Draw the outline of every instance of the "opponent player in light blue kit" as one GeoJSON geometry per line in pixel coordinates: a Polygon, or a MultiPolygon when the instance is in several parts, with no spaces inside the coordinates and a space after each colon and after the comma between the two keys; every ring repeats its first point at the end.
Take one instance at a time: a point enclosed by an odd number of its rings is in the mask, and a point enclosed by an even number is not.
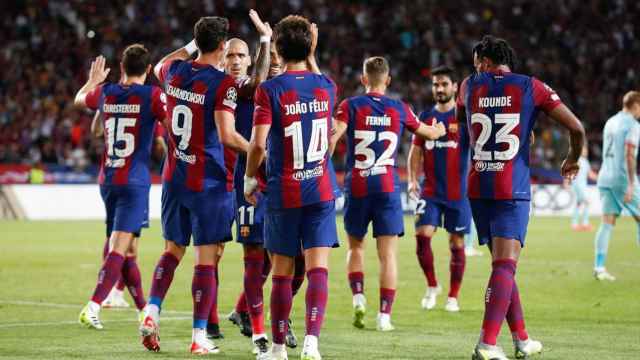
{"type": "Polygon", "coordinates": [[[605,280],[614,281],[615,277],[606,271],[605,264],[611,232],[618,216],[619,216],[624,208],[634,217],[638,225],[637,241],[640,245],[640,187],[637,181],[637,155],[640,138],[640,92],[630,91],[623,97],[623,109],[606,122],[603,135],[603,160],[597,183],[602,203],[603,217],[595,238],[595,252],[594,275],[597,280],[605,280]]]}
{"type": "Polygon", "coordinates": [[[578,163],[580,167],[580,169],[575,178],[571,183],[571,188],[576,199],[576,205],[575,207],[571,225],[573,230],[578,231],[591,231],[592,227],[589,222],[589,202],[587,196],[587,190],[588,180],[597,180],[597,174],[592,169],[588,159],[588,149],[586,145],[582,151],[582,153],[578,163]]]}

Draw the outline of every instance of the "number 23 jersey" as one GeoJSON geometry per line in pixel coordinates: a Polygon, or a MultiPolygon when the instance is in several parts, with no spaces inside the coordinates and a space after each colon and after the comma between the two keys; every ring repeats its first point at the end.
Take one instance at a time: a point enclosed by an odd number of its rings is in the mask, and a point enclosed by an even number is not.
{"type": "Polygon", "coordinates": [[[267,141],[267,203],[270,208],[297,208],[321,202],[334,200],[338,190],[334,170],[328,153],[329,139],[332,127],[332,111],[335,106],[336,87],[332,80],[325,76],[305,71],[288,71],[261,84],[255,93],[254,126],[263,125],[271,125],[267,141]]]}
{"type": "Polygon", "coordinates": [[[336,120],[347,123],[347,152],[345,186],[345,192],[354,197],[364,197],[370,194],[398,192],[400,183],[395,167],[397,151],[404,127],[414,133],[420,124],[412,110],[403,102],[375,93],[369,93],[365,95],[353,97],[345,100],[341,103],[336,113],[336,120]]]}
{"type": "Polygon", "coordinates": [[[215,111],[227,111],[233,114],[236,108],[237,92],[233,78],[207,64],[203,64],[192,61],[175,60],[164,62],[160,72],[160,80],[163,85],[166,99],[168,121],[167,128],[170,134],[167,158],[163,171],[163,181],[184,187],[189,190],[199,192],[206,189],[220,192],[227,191],[227,172],[225,163],[223,146],[218,136],[214,115],[215,111]]]}
{"type": "Polygon", "coordinates": [[[505,200],[513,199],[530,200],[530,177],[529,158],[530,136],[539,109],[548,113],[562,103],[558,95],[548,86],[535,78],[524,75],[507,72],[498,71],[472,74],[463,81],[457,100],[457,111],[465,110],[469,130],[472,162],[468,180],[468,193],[470,199],[482,199],[505,200]]]}

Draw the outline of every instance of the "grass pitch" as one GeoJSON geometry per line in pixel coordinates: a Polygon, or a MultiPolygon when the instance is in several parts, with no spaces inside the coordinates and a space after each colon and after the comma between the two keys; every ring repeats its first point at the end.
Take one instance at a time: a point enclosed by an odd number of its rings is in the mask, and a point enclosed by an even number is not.
{"type": "MultiPolygon", "coordinates": [[[[139,343],[135,311],[103,309],[104,331],[89,330],[77,324],[77,315],[93,290],[99,267],[104,230],[102,222],[22,222],[2,221],[0,228],[0,359],[171,359],[190,358],[191,295],[190,291],[193,259],[191,250],[177,271],[175,279],[164,304],[161,325],[162,353],[147,353],[139,343]]],[[[640,352],[640,249],[635,241],[637,227],[629,217],[621,219],[613,232],[607,268],[619,278],[614,284],[594,281],[591,273],[594,233],[571,232],[567,218],[534,218],[530,224],[527,244],[518,268],[517,277],[529,333],[545,345],[544,359],[638,359],[640,352]]],[[[460,297],[461,313],[451,315],[443,310],[446,295],[441,296],[436,309],[429,312],[421,310],[419,304],[425,288],[425,281],[415,257],[412,220],[406,217],[407,236],[401,240],[399,257],[400,269],[398,295],[394,305],[393,320],[397,330],[391,333],[379,333],[374,330],[378,302],[377,265],[373,241],[369,241],[365,290],[369,303],[365,330],[357,330],[351,326],[351,296],[344,267],[346,250],[344,246],[332,253],[330,275],[330,296],[320,347],[324,359],[468,359],[477,339],[482,317],[484,291],[490,271],[489,256],[469,258],[460,297]]],[[[219,300],[219,311],[224,314],[231,310],[242,285],[241,246],[229,243],[221,266],[219,300]]],[[[151,229],[143,234],[139,259],[145,293],[149,290],[152,271],[163,246],[159,222],[154,222],[151,229]]],[[[227,320],[221,320],[225,339],[218,343],[223,352],[216,357],[227,359],[251,359],[251,344],[227,320]]],[[[445,235],[440,231],[435,240],[436,269],[439,281],[447,291],[449,254],[445,235]]],[[[304,287],[296,298],[292,315],[295,330],[301,342],[304,329],[304,287]]],[[[513,353],[506,323],[499,341],[509,355],[513,353]]],[[[292,359],[299,355],[299,348],[288,353],[292,359]]],[[[268,313],[269,280],[265,293],[268,313]]]]}

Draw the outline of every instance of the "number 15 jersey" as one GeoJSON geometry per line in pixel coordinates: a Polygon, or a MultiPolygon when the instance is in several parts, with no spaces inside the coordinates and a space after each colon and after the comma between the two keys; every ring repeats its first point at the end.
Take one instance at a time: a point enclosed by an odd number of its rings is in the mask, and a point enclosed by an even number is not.
{"type": "Polygon", "coordinates": [[[530,135],[539,110],[548,113],[562,103],[559,97],[549,86],[534,78],[524,75],[507,72],[498,71],[472,74],[463,81],[457,100],[457,110],[466,110],[466,118],[469,130],[472,162],[468,180],[468,195],[472,199],[507,200],[511,199],[530,200],[530,176],[529,159],[530,135]]]}
{"type": "Polygon", "coordinates": [[[192,61],[175,60],[164,62],[160,72],[160,77],[166,97],[169,137],[168,157],[163,170],[163,181],[182,186],[191,191],[200,192],[206,189],[222,192],[227,192],[227,171],[225,166],[223,146],[218,136],[214,115],[215,111],[227,111],[233,114],[236,108],[237,92],[233,78],[207,64],[202,64],[192,61]]]}
{"type": "Polygon", "coordinates": [[[404,127],[414,133],[420,124],[412,110],[404,103],[377,93],[370,93],[346,99],[340,105],[336,114],[336,120],[347,123],[347,152],[345,186],[345,191],[352,197],[364,197],[370,194],[398,192],[400,183],[395,168],[397,150],[404,127]]]}
{"type": "Polygon", "coordinates": [[[332,116],[336,95],[336,86],[328,77],[306,71],[288,71],[258,86],[255,97],[254,125],[271,125],[267,141],[267,203],[270,208],[297,208],[321,202],[334,200],[337,191],[337,187],[334,170],[328,152],[329,139],[332,126],[332,116]]]}

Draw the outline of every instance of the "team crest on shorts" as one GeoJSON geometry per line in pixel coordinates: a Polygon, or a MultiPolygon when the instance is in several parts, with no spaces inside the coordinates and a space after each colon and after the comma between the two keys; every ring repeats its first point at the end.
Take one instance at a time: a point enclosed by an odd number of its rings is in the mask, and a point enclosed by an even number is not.
{"type": "Polygon", "coordinates": [[[450,123],[448,127],[448,131],[452,133],[456,133],[458,130],[458,124],[456,123],[450,123]]]}
{"type": "Polygon", "coordinates": [[[250,227],[245,225],[240,227],[240,235],[243,237],[248,237],[250,234],[250,227]]]}

